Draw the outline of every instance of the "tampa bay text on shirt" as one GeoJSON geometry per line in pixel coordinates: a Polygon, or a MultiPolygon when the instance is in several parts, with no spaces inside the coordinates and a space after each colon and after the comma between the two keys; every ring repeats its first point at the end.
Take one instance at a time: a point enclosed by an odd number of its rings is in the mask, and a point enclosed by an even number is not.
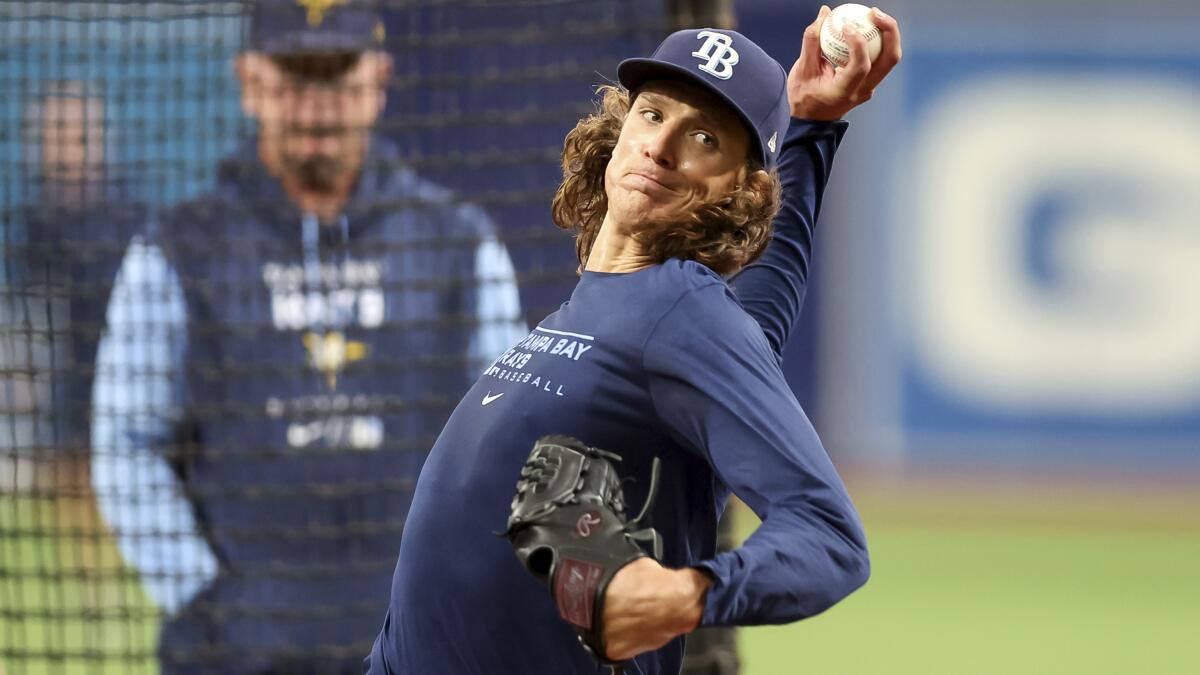
{"type": "Polygon", "coordinates": [[[531,365],[534,361],[533,357],[538,354],[545,354],[577,361],[594,346],[595,336],[573,333],[536,327],[527,337],[505,352],[485,371],[484,375],[500,380],[530,385],[543,391],[558,396],[565,396],[563,385],[535,372],[531,365]]]}

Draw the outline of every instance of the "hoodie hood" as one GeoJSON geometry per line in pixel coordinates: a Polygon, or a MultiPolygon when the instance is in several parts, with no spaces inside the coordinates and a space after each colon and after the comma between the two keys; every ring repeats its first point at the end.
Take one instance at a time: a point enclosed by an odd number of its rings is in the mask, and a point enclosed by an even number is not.
{"type": "MultiPolygon", "coordinates": [[[[404,165],[400,150],[394,142],[375,134],[371,136],[366,157],[357,180],[342,211],[347,225],[346,236],[351,240],[367,235],[381,226],[383,219],[399,206],[449,206],[452,201],[452,192],[419,178],[411,168],[404,165]]],[[[228,202],[248,205],[256,218],[283,237],[294,240],[298,235],[304,215],[286,194],[280,181],[268,172],[258,154],[258,136],[249,139],[218,166],[215,194],[228,202]]],[[[322,237],[343,238],[340,228],[322,228],[322,237]]]]}

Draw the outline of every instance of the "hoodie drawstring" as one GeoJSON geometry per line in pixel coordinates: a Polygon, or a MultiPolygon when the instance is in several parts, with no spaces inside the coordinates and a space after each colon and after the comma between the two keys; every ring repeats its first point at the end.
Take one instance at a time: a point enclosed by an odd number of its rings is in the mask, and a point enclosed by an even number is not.
{"type": "MultiPolygon", "coordinates": [[[[320,222],[315,214],[307,213],[302,216],[302,232],[303,264],[309,328],[319,332],[327,328],[325,320],[318,308],[323,306],[324,294],[333,289],[325,287],[321,265],[320,236],[320,222]]],[[[341,241],[340,251],[334,263],[343,268],[349,260],[349,228],[348,219],[344,214],[339,217],[339,230],[341,241]]],[[[344,326],[332,326],[337,330],[344,326]]],[[[337,285],[336,281],[331,285],[337,285]]]]}
{"type": "Polygon", "coordinates": [[[323,327],[322,317],[316,316],[320,312],[315,308],[320,307],[320,295],[322,291],[319,241],[320,235],[320,226],[317,216],[311,213],[307,213],[302,216],[302,237],[304,277],[305,281],[306,311],[309,315],[307,323],[310,330],[316,331],[323,327]]]}

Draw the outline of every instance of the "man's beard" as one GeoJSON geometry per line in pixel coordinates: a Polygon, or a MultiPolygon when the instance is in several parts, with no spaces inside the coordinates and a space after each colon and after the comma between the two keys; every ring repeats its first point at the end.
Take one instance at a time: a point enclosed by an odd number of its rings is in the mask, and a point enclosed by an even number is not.
{"type": "Polygon", "coordinates": [[[331,193],[335,190],[344,171],[344,162],[337,157],[319,154],[301,159],[288,159],[288,171],[299,183],[305,189],[313,192],[324,193],[331,193]]]}
{"type": "Polygon", "coordinates": [[[317,151],[290,153],[288,146],[288,138],[284,138],[284,164],[286,172],[306,191],[322,194],[328,194],[334,192],[344,180],[347,164],[344,153],[352,139],[346,128],[335,124],[311,124],[303,126],[297,125],[285,129],[285,135],[299,140],[306,138],[314,143],[327,138],[338,140],[337,146],[342,151],[327,152],[317,151]]]}

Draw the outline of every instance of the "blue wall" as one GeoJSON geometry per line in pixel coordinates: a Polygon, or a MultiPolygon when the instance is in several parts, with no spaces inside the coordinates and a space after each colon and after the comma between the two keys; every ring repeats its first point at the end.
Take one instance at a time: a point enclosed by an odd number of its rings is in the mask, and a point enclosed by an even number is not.
{"type": "Polygon", "coordinates": [[[1200,315],[1195,303],[1200,281],[1200,44],[1186,27],[1200,20],[1200,5],[1168,0],[1137,5],[1089,2],[982,4],[923,1],[890,4],[905,30],[905,61],[868,106],[851,114],[852,129],[841,154],[827,220],[819,352],[822,424],[835,449],[859,455],[868,463],[887,457],[911,464],[1035,467],[1057,464],[1142,471],[1200,469],[1200,315]]]}

